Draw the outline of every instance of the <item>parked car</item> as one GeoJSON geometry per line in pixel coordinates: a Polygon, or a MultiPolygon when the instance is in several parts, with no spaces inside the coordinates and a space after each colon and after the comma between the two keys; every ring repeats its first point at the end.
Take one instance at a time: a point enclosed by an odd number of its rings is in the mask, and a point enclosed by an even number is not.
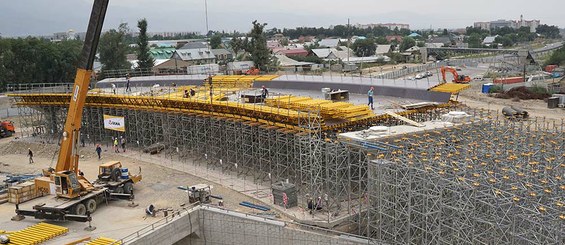
{"type": "Polygon", "coordinates": [[[425,77],[421,74],[417,74],[415,77],[415,79],[421,79],[425,77]]]}
{"type": "Polygon", "coordinates": [[[429,71],[428,71],[426,72],[425,73],[426,77],[430,77],[433,76],[433,73],[429,71]]]}

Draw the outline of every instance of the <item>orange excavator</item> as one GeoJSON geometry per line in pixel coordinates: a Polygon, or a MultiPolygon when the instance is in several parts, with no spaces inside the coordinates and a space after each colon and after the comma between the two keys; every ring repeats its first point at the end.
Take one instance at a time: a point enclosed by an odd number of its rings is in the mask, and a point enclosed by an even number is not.
{"type": "Polygon", "coordinates": [[[454,78],[455,79],[451,81],[454,83],[468,83],[472,80],[471,79],[469,76],[461,75],[458,74],[456,69],[452,67],[446,66],[442,66],[440,69],[442,76],[443,82],[447,82],[446,77],[446,72],[451,72],[454,78]]]}

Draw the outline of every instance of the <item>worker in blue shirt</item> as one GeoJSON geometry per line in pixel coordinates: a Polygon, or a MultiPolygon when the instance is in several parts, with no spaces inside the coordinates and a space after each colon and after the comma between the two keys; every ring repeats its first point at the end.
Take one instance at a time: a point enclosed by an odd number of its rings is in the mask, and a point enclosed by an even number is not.
{"type": "Polygon", "coordinates": [[[368,105],[370,105],[371,110],[374,110],[374,102],[373,98],[374,92],[374,87],[371,87],[367,94],[368,94],[368,105]]]}

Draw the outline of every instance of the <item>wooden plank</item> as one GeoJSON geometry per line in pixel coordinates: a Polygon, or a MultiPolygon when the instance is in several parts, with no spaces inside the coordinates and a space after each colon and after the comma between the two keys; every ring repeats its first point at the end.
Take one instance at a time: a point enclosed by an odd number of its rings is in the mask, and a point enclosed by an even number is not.
{"type": "Polygon", "coordinates": [[[418,127],[423,127],[426,126],[422,124],[414,121],[412,120],[397,114],[393,112],[387,111],[386,110],[386,114],[387,114],[395,118],[403,121],[411,125],[418,127]]]}

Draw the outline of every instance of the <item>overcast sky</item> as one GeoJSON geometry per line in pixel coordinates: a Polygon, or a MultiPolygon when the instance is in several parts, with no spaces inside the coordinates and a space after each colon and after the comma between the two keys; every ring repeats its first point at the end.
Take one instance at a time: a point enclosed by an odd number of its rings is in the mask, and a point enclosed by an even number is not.
{"type": "MultiPolygon", "coordinates": [[[[435,28],[458,28],[472,25],[476,21],[486,21],[500,19],[519,19],[521,13],[525,19],[539,19],[544,24],[557,25],[565,28],[565,15],[561,14],[565,6],[565,0],[547,0],[543,1],[525,0],[395,0],[388,1],[377,0],[207,0],[208,8],[209,29],[231,31],[235,30],[247,32],[251,27],[251,22],[256,19],[268,24],[267,28],[290,28],[301,26],[327,27],[331,25],[346,24],[348,17],[352,23],[408,23],[412,29],[435,28]]],[[[85,32],[93,0],[0,0],[0,36],[47,35],[72,29],[78,32],[85,32]]],[[[117,28],[120,22],[129,22],[130,28],[135,29],[136,21],[141,18],[147,18],[150,32],[171,31],[193,31],[205,33],[206,29],[205,18],[205,0],[111,0],[103,29],[117,28]]]]}

